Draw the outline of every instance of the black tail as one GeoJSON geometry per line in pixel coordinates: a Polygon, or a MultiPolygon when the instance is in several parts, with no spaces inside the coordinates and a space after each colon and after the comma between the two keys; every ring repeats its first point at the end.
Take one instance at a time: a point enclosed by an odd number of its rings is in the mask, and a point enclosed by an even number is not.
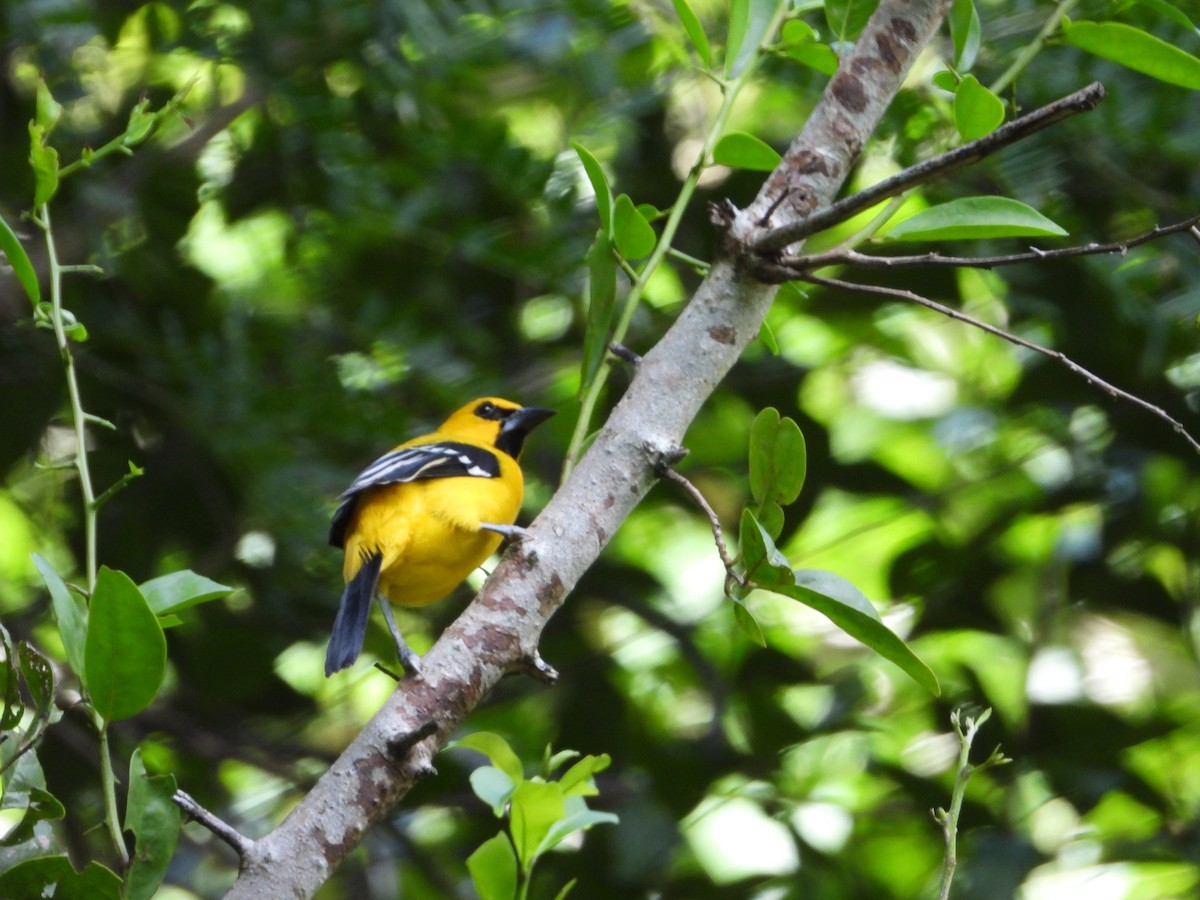
{"type": "Polygon", "coordinates": [[[352,665],[361,652],[368,621],[371,603],[377,589],[382,563],[382,554],[377,552],[365,557],[359,570],[346,585],[334,623],[328,645],[325,666],[325,673],[327,677],[352,665]]]}

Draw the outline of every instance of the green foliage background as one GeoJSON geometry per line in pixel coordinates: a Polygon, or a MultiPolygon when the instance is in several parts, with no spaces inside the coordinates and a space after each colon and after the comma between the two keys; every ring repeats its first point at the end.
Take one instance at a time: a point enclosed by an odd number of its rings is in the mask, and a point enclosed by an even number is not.
{"type": "MultiPolygon", "coordinates": [[[[385,698],[389,682],[367,666],[325,682],[320,662],[340,587],[340,561],[323,539],[334,498],[362,464],[472,396],[494,393],[562,410],[528,447],[528,516],[550,496],[575,413],[585,312],[584,259],[597,224],[571,140],[585,144],[633,201],[668,207],[718,100],[669,4],[384,2],[83,4],[25,0],[0,10],[0,213],[15,224],[34,196],[26,136],[40,71],[66,110],[54,140],[66,160],[118,133],[143,94],[159,105],[198,73],[184,113],[132,157],[111,156],[64,184],[53,206],[64,261],[101,264],[104,277],[71,276],[65,303],[90,332],[77,357],[87,407],[120,427],[93,433],[93,465],[103,486],[137,463],[147,472],[103,509],[99,559],[141,581],[183,566],[240,589],[227,600],[191,609],[168,635],[169,688],[158,704],[112,730],[120,759],[144,741],[144,760],[252,837],[269,830],[385,698]]],[[[956,897],[1050,897],[1081,883],[1117,884],[1113,897],[1181,897],[1200,884],[1199,478],[1197,456],[1161,421],[1106,397],[1057,365],[915,307],[826,291],[785,288],[768,319],[780,352],[756,342],[692,428],[683,467],[731,528],[749,497],[745,442],[756,411],[771,404],[801,423],[808,449],[808,480],[779,541],[794,567],[827,570],[853,581],[939,674],[939,700],[782,597],[750,597],[768,644],[758,648],[737,629],[707,525],[683,494],[664,483],[632,517],[547,631],[541,652],[563,675],[556,689],[513,678],[469,719],[471,728],[502,733],[530,763],[550,744],[613,757],[591,806],[619,813],[620,824],[589,831],[582,847],[546,857],[535,894],[580,877],[572,897],[914,897],[934,885],[942,848],[929,809],[947,804],[952,777],[951,709],[996,710],[979,741],[1016,759],[970,785],[956,897]]],[[[1052,42],[1004,95],[1028,110],[1099,78],[1110,92],[1104,104],[921,192],[914,205],[985,193],[1019,198],[1067,229],[1071,243],[1120,240],[1200,209],[1200,113],[1195,94],[1052,42]]],[[[1130,252],[987,273],[933,269],[867,274],[871,281],[915,289],[1047,344],[1198,430],[1200,247],[1184,234],[1130,252]]],[[[12,277],[0,276],[0,612],[9,631],[55,653],[59,645],[30,552],[71,573],[81,555],[76,484],[35,464],[62,453],[64,396],[57,356],[12,277]]],[[[469,753],[454,750],[323,890],[322,897],[445,897],[466,889],[465,857],[495,832],[495,818],[468,790],[469,753]]],[[[950,97],[929,84],[951,47],[946,36],[918,66],[866,152],[859,177],[875,178],[955,144],[950,97]]],[[[105,858],[94,746],[85,723],[66,715],[39,749],[49,788],[68,807],[61,834],[78,859],[105,858]]],[[[827,76],[780,54],[747,91],[730,124],[781,149],[802,124],[827,76]]],[[[1047,5],[981,2],[984,41],[974,71],[984,84],[1005,69],[1046,20],[1047,5]]],[[[230,852],[192,824],[167,878],[179,895],[217,896],[236,872],[230,852]]],[[[639,352],[654,344],[698,280],[677,264],[654,279],[626,343],[639,352]]],[[[705,186],[676,246],[696,258],[714,252],[704,201],[752,198],[762,173],[718,172],[705,186]]],[[[1120,9],[1120,17],[1196,54],[1200,41],[1153,2],[1120,9]]],[[[421,651],[461,606],[467,592],[401,623],[421,651]]],[[[723,5],[694,4],[712,40],[725,31],[723,5]]],[[[1023,249],[1017,241],[979,241],[962,249],[977,254],[1023,249]]],[[[1080,3],[1072,18],[1107,18],[1112,6],[1080,3]]],[[[367,648],[387,660],[390,640],[380,626],[367,648]]]]}

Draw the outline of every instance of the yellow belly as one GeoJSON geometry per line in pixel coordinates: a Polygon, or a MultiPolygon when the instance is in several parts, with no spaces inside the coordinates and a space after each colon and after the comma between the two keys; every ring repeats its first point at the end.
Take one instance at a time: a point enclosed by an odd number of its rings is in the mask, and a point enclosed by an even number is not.
{"type": "Polygon", "coordinates": [[[363,554],[383,553],[379,590],[392,604],[418,606],[435,602],[450,593],[500,545],[501,535],[479,529],[479,523],[513,524],[519,512],[521,492],[505,488],[497,479],[453,478],[383,486],[369,490],[359,499],[345,545],[344,577],[348,582],[359,569],[363,554]]]}

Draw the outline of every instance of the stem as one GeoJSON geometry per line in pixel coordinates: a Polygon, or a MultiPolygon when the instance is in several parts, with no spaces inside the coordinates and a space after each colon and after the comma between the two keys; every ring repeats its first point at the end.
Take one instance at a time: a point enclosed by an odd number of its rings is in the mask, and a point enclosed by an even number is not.
{"type": "Polygon", "coordinates": [[[95,719],[99,741],[99,750],[105,811],[105,821],[117,857],[119,870],[124,871],[129,865],[128,852],[124,842],[117,805],[116,790],[116,780],[112,765],[107,730],[107,723],[97,715],[95,719]]]}
{"type": "Polygon", "coordinates": [[[84,509],[84,517],[87,587],[89,596],[94,591],[97,565],[96,506],[86,449],[88,415],[83,409],[73,356],[63,322],[62,305],[62,276],[65,269],[59,262],[52,232],[49,208],[43,204],[36,221],[45,233],[51,292],[51,320],[57,344],[64,367],[76,443],[74,463],[79,475],[84,509]]]}
{"type": "MultiPolygon", "coordinates": [[[[622,343],[650,277],[671,251],[672,242],[717,141],[722,134],[740,90],[749,80],[762,57],[761,50],[777,31],[788,8],[787,3],[779,3],[759,46],[759,51],[737,77],[721,82],[723,98],[703,145],[678,194],[653,252],[633,280],[610,338],[611,342],[622,343]]],[[[562,480],[566,479],[574,467],[587,438],[595,408],[612,367],[612,358],[606,355],[584,396],[579,414],[564,461],[562,480]]]]}
{"type": "Polygon", "coordinates": [[[1060,0],[1058,5],[1033,40],[1022,51],[1010,66],[988,89],[993,93],[998,95],[1006,89],[1041,50],[1046,41],[1059,27],[1062,20],[1076,4],[1078,0],[1060,0]]]}
{"type": "Polygon", "coordinates": [[[955,710],[951,715],[951,722],[958,736],[960,744],[956,775],[949,810],[938,809],[933,815],[942,824],[945,846],[941,881],[938,900],[948,900],[952,881],[957,864],[957,840],[958,822],[967,784],[972,775],[979,770],[1008,761],[996,751],[980,766],[972,766],[969,762],[969,755],[976,733],[992,714],[989,707],[977,718],[961,717],[961,710],[955,710]],[[966,728],[962,728],[962,721],[966,722],[966,728]]]}

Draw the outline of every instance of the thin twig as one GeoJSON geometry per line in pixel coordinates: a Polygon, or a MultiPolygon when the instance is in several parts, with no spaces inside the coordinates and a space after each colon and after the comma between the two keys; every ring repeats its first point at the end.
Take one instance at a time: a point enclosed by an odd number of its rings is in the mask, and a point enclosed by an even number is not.
{"type": "Polygon", "coordinates": [[[805,237],[838,224],[883,200],[908,190],[917,185],[979,161],[999,150],[1067,117],[1095,108],[1105,95],[1104,86],[1097,82],[1001,126],[986,136],[916,165],[827,207],[803,219],[770,230],[752,242],[750,249],[760,255],[776,252],[805,237]]]}
{"type": "Polygon", "coordinates": [[[745,585],[745,578],[735,571],[735,565],[724,541],[722,528],[715,512],[700,491],[686,478],[671,468],[664,468],[661,473],[663,477],[676,483],[683,487],[707,515],[719,555],[730,577],[734,579],[740,584],[745,585]]]}
{"type": "Polygon", "coordinates": [[[1166,422],[1189,443],[1196,452],[1200,454],[1200,443],[1186,429],[1184,425],[1160,407],[1119,388],[1078,364],[1060,351],[1053,350],[957,310],[907,290],[881,286],[861,284],[807,273],[801,276],[803,281],[828,287],[836,287],[855,292],[886,296],[918,304],[949,317],[973,326],[1009,342],[1048,357],[1057,361],[1092,385],[1099,388],[1115,398],[1124,400],[1149,412],[1166,422]]]}
{"type": "Polygon", "coordinates": [[[238,855],[240,859],[245,860],[253,848],[254,842],[202,806],[183,790],[176,790],[172,800],[188,818],[199,823],[230,846],[238,855]]]}
{"type": "Polygon", "coordinates": [[[797,274],[834,265],[846,265],[870,268],[886,268],[916,266],[940,266],[988,269],[1020,263],[1114,253],[1124,253],[1133,248],[1167,235],[1188,231],[1200,234],[1199,215],[1171,225],[1158,227],[1129,239],[1102,244],[1096,243],[1050,250],[1031,249],[1027,252],[984,257],[967,257],[945,256],[935,252],[917,255],[891,256],[879,256],[864,254],[849,248],[840,248],[808,255],[781,256],[774,265],[797,274]]]}

